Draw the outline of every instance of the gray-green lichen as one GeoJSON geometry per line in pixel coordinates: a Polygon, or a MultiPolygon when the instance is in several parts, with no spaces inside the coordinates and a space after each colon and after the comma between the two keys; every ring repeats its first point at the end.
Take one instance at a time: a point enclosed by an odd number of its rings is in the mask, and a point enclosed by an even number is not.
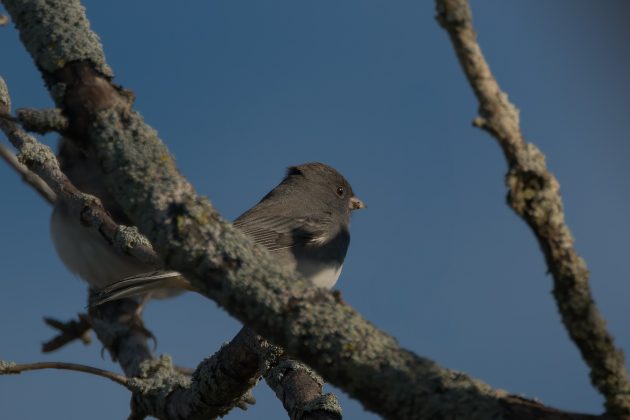
{"type": "Polygon", "coordinates": [[[284,359],[266,375],[266,379],[271,383],[272,387],[279,387],[287,373],[291,371],[299,370],[304,372],[314,380],[320,387],[324,385],[323,379],[313,370],[301,362],[290,359],[284,359]]]}
{"type": "Polygon", "coordinates": [[[52,108],[48,109],[18,109],[15,115],[24,129],[41,134],[43,134],[54,131],[59,132],[64,132],[68,127],[68,121],[59,108],[52,108]]]}
{"type": "MultiPolygon", "coordinates": [[[[243,383],[243,379],[231,374],[237,366],[230,366],[222,360],[222,352],[229,351],[228,345],[224,345],[216,354],[211,357],[204,360],[197,368],[193,376],[192,398],[196,405],[201,406],[208,405],[218,407],[224,405],[224,410],[226,414],[234,405],[244,409],[249,404],[255,404],[255,399],[248,389],[244,394],[236,395],[232,392],[236,388],[240,388],[243,383]]],[[[256,377],[250,387],[255,383],[256,377]]]]}
{"type": "Polygon", "coordinates": [[[218,415],[223,416],[229,412],[233,407],[237,407],[243,410],[247,410],[249,406],[253,405],[257,402],[251,391],[251,387],[255,386],[255,380],[247,386],[246,382],[248,378],[240,378],[238,375],[230,374],[235,367],[220,363],[216,354],[210,358],[203,361],[197,368],[194,374],[191,390],[191,400],[195,407],[212,407],[218,415]],[[242,390],[239,392],[234,392],[235,389],[242,390]],[[245,383],[247,389],[242,389],[245,383]]]}
{"type": "Polygon", "coordinates": [[[9,93],[8,88],[4,79],[0,76],[0,112],[11,113],[11,101],[9,93]]]}
{"type": "MultiPolygon", "coordinates": [[[[19,161],[45,180],[52,174],[46,172],[49,167],[60,173],[55,155],[50,147],[39,142],[30,136],[23,132],[18,132],[20,143],[18,145],[20,152],[18,156],[19,161]]],[[[59,193],[59,186],[51,185],[51,188],[57,193],[59,193]]]]}
{"type": "Polygon", "coordinates": [[[278,365],[269,371],[265,377],[269,385],[284,403],[285,407],[289,412],[291,418],[299,419],[304,418],[311,418],[308,414],[318,411],[324,411],[338,418],[342,418],[342,411],[341,406],[335,395],[331,394],[322,395],[321,392],[325,381],[314,371],[303,363],[295,360],[284,358],[278,365]],[[301,400],[299,396],[304,395],[308,395],[313,392],[317,392],[318,396],[307,401],[301,400]]]}
{"type": "MultiPolygon", "coordinates": [[[[113,246],[117,249],[121,250],[125,253],[132,253],[132,251],[143,247],[152,252],[152,246],[146,237],[141,234],[135,226],[129,226],[119,225],[113,237],[113,246]]],[[[147,255],[142,258],[136,254],[135,255],[144,262],[154,264],[158,264],[159,262],[154,254],[147,255]]]]}
{"type": "Polygon", "coordinates": [[[135,378],[131,378],[129,383],[134,391],[146,395],[150,394],[155,398],[165,399],[172,391],[178,388],[186,388],[190,386],[190,379],[178,372],[173,365],[171,357],[167,355],[161,355],[160,357],[153,359],[146,360],[140,364],[139,369],[140,375],[135,378]]]}
{"type": "Polygon", "coordinates": [[[12,368],[16,366],[16,363],[12,361],[8,361],[0,360],[0,374],[6,373],[7,370],[12,368]]]}
{"type": "Polygon", "coordinates": [[[108,77],[113,77],[113,72],[106,63],[100,40],[96,34],[90,30],[84,7],[76,0],[39,0],[33,1],[11,0],[4,0],[3,3],[20,33],[21,40],[41,70],[47,73],[52,73],[69,63],[75,61],[89,60],[97,71],[108,77]]]}
{"type": "Polygon", "coordinates": [[[301,409],[302,414],[310,413],[316,411],[325,411],[331,413],[337,414],[341,419],[342,413],[342,409],[340,404],[336,396],[331,393],[327,393],[316,398],[311,401],[307,402],[301,409]]]}

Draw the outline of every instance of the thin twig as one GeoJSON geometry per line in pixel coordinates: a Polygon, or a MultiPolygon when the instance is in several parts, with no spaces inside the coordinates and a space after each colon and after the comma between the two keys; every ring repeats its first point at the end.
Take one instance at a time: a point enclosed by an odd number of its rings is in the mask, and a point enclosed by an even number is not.
{"type": "Polygon", "coordinates": [[[486,62],[476,38],[469,6],[467,0],[437,0],[437,19],[449,35],[462,68],[479,102],[479,116],[472,123],[494,136],[504,152],[509,168],[506,179],[509,190],[508,202],[512,209],[527,222],[537,238],[546,260],[548,268],[554,279],[554,296],[565,327],[590,368],[591,381],[605,398],[607,413],[619,418],[630,418],[630,384],[623,354],[614,344],[612,335],[607,331],[606,324],[594,301],[589,284],[589,274],[586,264],[575,249],[572,235],[564,220],[563,204],[560,194],[558,181],[546,167],[544,155],[532,143],[527,143],[521,132],[518,111],[501,89],[486,62]]]}
{"type": "Polygon", "coordinates": [[[56,195],[48,185],[40,178],[19,162],[15,154],[2,144],[0,144],[0,157],[6,161],[8,165],[14,169],[22,178],[22,180],[34,188],[39,195],[50,204],[54,203],[56,199],[56,195]]]}
{"type": "Polygon", "coordinates": [[[49,369],[53,369],[68,370],[87,373],[103,377],[111,380],[123,386],[128,389],[133,390],[129,385],[129,379],[122,375],[109,371],[85,365],[72,363],[60,362],[38,362],[40,363],[20,364],[5,364],[4,366],[0,366],[0,374],[19,374],[26,371],[49,369]]]}
{"type": "Polygon", "coordinates": [[[46,353],[54,351],[75,340],[80,339],[84,344],[88,344],[92,341],[89,333],[92,327],[88,314],[78,314],[78,320],[72,320],[65,322],[60,321],[50,318],[44,318],[44,322],[50,327],[59,331],[59,334],[42,345],[42,352],[46,353]]]}

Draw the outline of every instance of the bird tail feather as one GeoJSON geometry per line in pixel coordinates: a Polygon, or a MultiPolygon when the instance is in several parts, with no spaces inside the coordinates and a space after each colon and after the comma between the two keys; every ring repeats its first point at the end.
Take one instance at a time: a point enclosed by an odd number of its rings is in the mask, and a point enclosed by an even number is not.
{"type": "Polygon", "coordinates": [[[110,301],[125,298],[136,297],[150,293],[153,297],[170,296],[180,291],[187,290],[193,290],[189,282],[180,273],[173,271],[155,271],[129,277],[114,283],[100,290],[93,305],[100,305],[110,301]]]}

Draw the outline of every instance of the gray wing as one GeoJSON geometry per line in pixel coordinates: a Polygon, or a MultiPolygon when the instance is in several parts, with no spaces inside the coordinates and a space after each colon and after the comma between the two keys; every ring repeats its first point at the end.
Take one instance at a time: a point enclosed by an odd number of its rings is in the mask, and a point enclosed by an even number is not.
{"type": "MultiPolygon", "coordinates": [[[[234,222],[234,226],[249,236],[256,242],[264,246],[271,252],[292,248],[297,246],[320,245],[328,241],[331,236],[332,219],[326,217],[322,218],[306,217],[297,218],[274,215],[267,216],[254,212],[247,212],[234,222]]],[[[165,288],[170,288],[194,290],[190,284],[180,273],[158,271],[150,273],[146,273],[124,279],[109,286],[102,290],[96,300],[96,306],[111,300],[140,295],[161,290],[165,288]]]]}
{"type": "Polygon", "coordinates": [[[294,247],[300,245],[306,245],[326,242],[332,223],[332,219],[326,217],[322,218],[306,217],[295,218],[276,215],[266,216],[259,216],[246,213],[234,222],[234,226],[249,236],[257,243],[264,246],[270,251],[275,251],[294,247]]]}

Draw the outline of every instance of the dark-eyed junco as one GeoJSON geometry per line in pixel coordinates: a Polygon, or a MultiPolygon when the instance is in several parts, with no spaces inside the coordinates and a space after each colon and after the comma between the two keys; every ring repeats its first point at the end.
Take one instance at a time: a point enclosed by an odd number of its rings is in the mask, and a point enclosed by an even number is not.
{"type": "Polygon", "coordinates": [[[281,264],[291,267],[317,287],[332,288],[339,277],[350,240],[349,229],[350,214],[354,210],[364,208],[364,203],[354,195],[352,188],[345,178],[333,168],[321,163],[309,163],[289,168],[286,176],[280,184],[269,193],[254,207],[236,219],[233,225],[250,236],[258,243],[265,246],[281,264]]]}
{"type": "MultiPolygon", "coordinates": [[[[307,163],[302,165],[290,167],[281,183],[265,196],[259,203],[235,220],[234,225],[266,248],[284,266],[294,270],[317,287],[332,288],[339,277],[350,240],[349,229],[350,214],[354,210],[364,208],[364,203],[355,196],[350,185],[342,175],[330,166],[320,163],[307,163]]],[[[165,297],[178,290],[193,288],[179,273],[159,271],[148,273],[151,269],[133,260],[111,261],[112,257],[122,258],[111,250],[90,244],[77,244],[78,240],[92,242],[96,238],[80,238],[81,225],[68,226],[69,221],[61,220],[61,210],[56,207],[52,220],[53,238],[59,254],[68,267],[92,285],[102,290],[100,303],[114,299],[151,293],[152,297],[165,297]],[[76,258],[84,260],[77,263],[76,258]]],[[[99,245],[110,246],[104,242],[99,245]]]]}

